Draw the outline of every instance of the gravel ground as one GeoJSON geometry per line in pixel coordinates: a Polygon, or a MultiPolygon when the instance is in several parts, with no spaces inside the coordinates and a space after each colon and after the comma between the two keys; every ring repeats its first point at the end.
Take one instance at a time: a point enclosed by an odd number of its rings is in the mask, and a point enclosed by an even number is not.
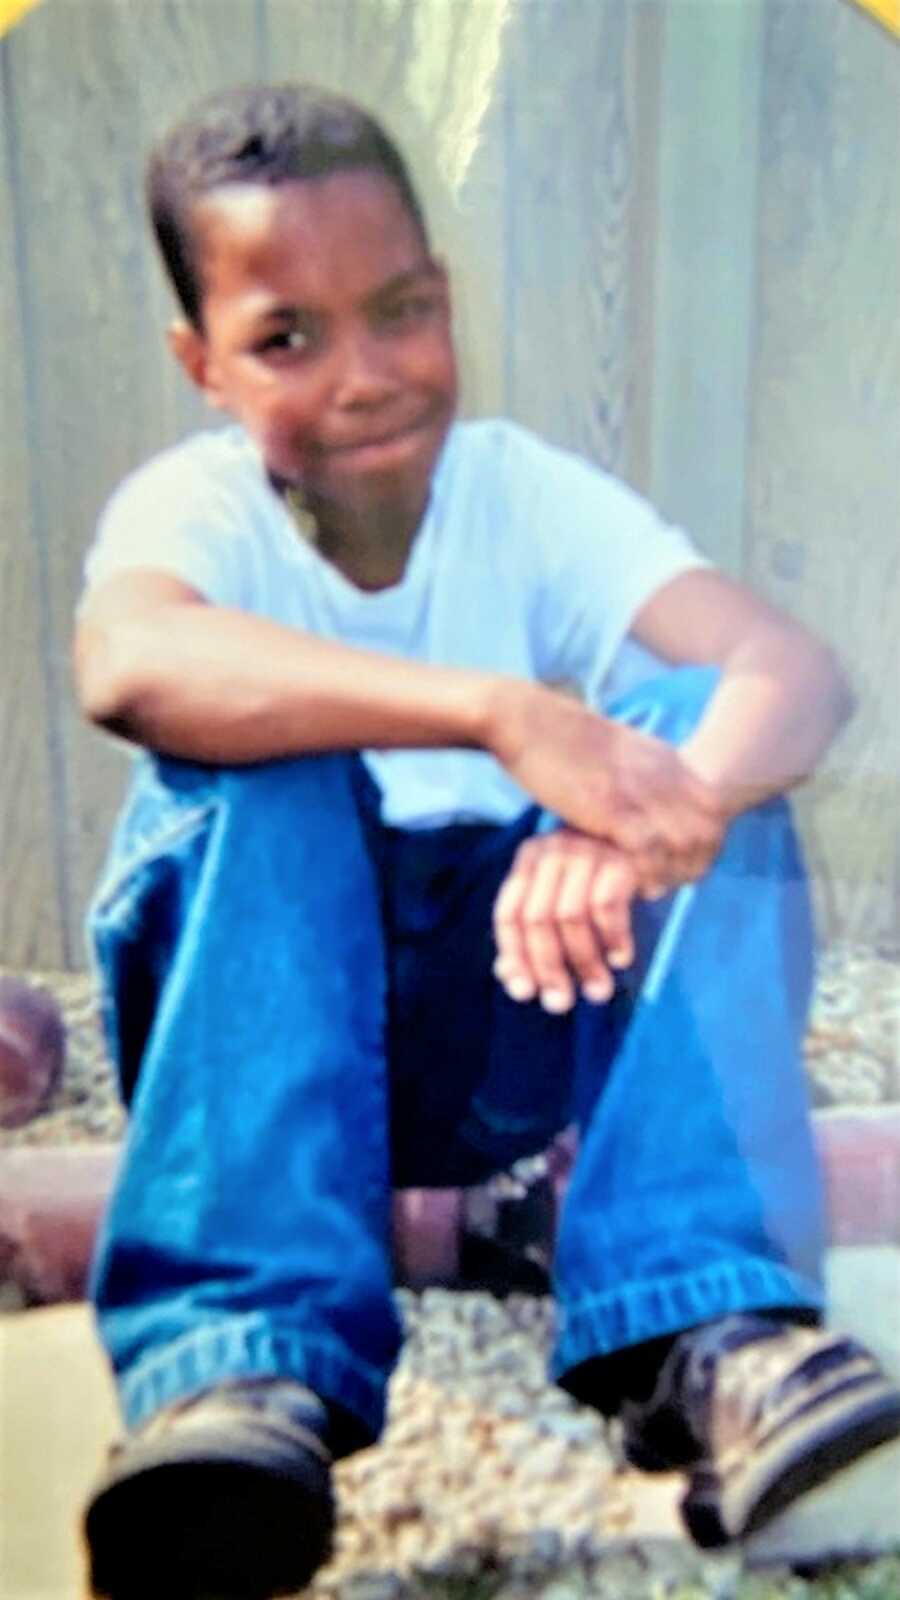
{"type": "MultiPolygon", "coordinates": [[[[822,952],[805,1050],[813,1105],[820,1107],[835,1105],[870,1105],[900,1100],[900,950],[879,950],[848,944],[832,946],[822,952]]],[[[16,1144],[47,1144],[115,1139],[123,1129],[123,1118],[104,1051],[91,981],[87,974],[28,973],[30,981],[56,995],[67,1025],[67,1060],[63,1078],[44,1113],[19,1130],[0,1130],[0,1147],[16,1144]]]]}
{"type": "MultiPolygon", "coordinates": [[[[421,1294],[398,1291],[407,1331],[404,1353],[392,1383],[388,1429],[379,1446],[341,1463],[336,1472],[341,1516],[335,1556],[312,1585],[318,1600],[900,1600],[900,1558],[833,1568],[816,1576],[780,1572],[747,1574],[735,1557],[704,1558],[683,1540],[641,1538],[640,1519],[648,1494],[673,1491],[670,1480],[649,1481],[621,1469],[613,1430],[545,1382],[545,1358],[552,1331],[552,1302],[517,1294],[500,1301],[484,1293],[430,1289],[421,1294]]],[[[900,952],[841,946],[823,953],[805,1053],[814,1105],[871,1104],[900,1099],[900,952]]],[[[33,973],[32,979],[55,994],[67,1019],[68,1051],[65,1075],[46,1111],[23,1129],[0,1133],[0,1145],[108,1140],[122,1129],[87,977],[33,973]]]]}
{"type": "Polygon", "coordinates": [[[835,945],[825,950],[820,957],[809,1031],[805,1048],[814,1105],[871,1105],[900,1100],[900,950],[875,950],[853,945],[835,945]]]}
{"type": "Polygon", "coordinates": [[[641,1529],[661,1522],[646,1499],[657,1495],[670,1504],[681,1488],[676,1478],[648,1479],[621,1466],[614,1429],[545,1382],[545,1362],[552,1334],[552,1302],[513,1295],[501,1303],[484,1295],[429,1289],[421,1295],[399,1294],[407,1332],[404,1353],[393,1380],[387,1429],[379,1446],[340,1463],[336,1475],[340,1513],[336,1554],[312,1584],[317,1600],[500,1600],[783,1600],[899,1600],[900,1559],[851,1564],[806,1579],[782,1569],[763,1574],[744,1572],[739,1556],[704,1556],[683,1538],[646,1536],[641,1529]]]}

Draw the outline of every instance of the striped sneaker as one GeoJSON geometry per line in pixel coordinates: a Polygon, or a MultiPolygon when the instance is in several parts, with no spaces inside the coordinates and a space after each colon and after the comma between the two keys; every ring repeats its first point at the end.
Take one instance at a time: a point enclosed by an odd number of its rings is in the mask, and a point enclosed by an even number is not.
{"type": "Polygon", "coordinates": [[[319,1398],[304,1386],[278,1378],[229,1382],[160,1412],[145,1426],[112,1449],[107,1470],[85,1512],[85,1534],[90,1556],[92,1593],[119,1600],[266,1600],[302,1589],[330,1553],[334,1516],[330,1477],[331,1455],[325,1443],[328,1413],[319,1398]]]}
{"type": "Polygon", "coordinates": [[[900,1392],[886,1377],[873,1357],[852,1338],[819,1328],[794,1325],[760,1315],[734,1315],[678,1336],[661,1367],[655,1390],[647,1402],[623,1402],[624,1449],[630,1463],[648,1472],[687,1468],[690,1479],[681,1510],[688,1531],[701,1548],[718,1548],[757,1533],[800,1497],[833,1479],[837,1490],[849,1474],[843,1471],[900,1434],[900,1392]]]}

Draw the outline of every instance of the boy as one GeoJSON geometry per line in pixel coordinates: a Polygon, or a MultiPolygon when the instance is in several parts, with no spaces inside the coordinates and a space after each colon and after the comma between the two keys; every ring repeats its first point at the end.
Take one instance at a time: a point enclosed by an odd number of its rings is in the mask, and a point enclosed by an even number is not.
{"type": "Polygon", "coordinates": [[[858,1345],[820,1329],[821,1206],[798,1057],[810,980],[810,937],[802,874],[781,792],[808,773],[847,715],[847,688],[828,652],[805,632],[714,572],[622,485],[504,422],[459,424],[448,282],[399,154],[358,107],[303,86],[234,90],[208,101],[154,153],[148,189],[156,233],[183,310],[170,344],[191,379],[238,427],[196,437],[133,474],[110,503],[89,561],[75,649],[85,714],[146,748],[91,917],[108,1030],[131,1113],[131,1138],[98,1251],[93,1288],[129,1431],[86,1515],[97,1594],[264,1597],[300,1587],[328,1554],[332,1520],[329,1461],[377,1438],[400,1335],[391,1296],[388,1226],[391,1185],[474,1183],[545,1143],[574,1116],[582,1138],[554,1264],[560,1324],[552,1374],[581,1401],[623,1416],[629,1456],[644,1467],[687,1469],[686,1526],[702,1545],[743,1539],[796,1497],[900,1430],[900,1397],[858,1345]],[[611,665],[627,635],[677,669],[609,704],[611,665]],[[578,683],[581,703],[547,685],[578,683]]]}

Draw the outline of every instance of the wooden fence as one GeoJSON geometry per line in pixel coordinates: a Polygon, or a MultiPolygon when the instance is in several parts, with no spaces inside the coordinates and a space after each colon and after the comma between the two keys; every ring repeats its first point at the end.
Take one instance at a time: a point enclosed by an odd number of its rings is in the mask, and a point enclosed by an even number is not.
{"type": "Polygon", "coordinates": [[[141,161],[151,138],[202,93],[232,82],[305,76],[358,96],[385,118],[409,153],[456,281],[468,411],[509,414],[619,471],[692,529],[709,553],[835,641],[858,683],[861,711],[801,807],[828,933],[888,944],[900,939],[898,628],[900,605],[900,49],[893,38],[841,0],[246,0],[42,0],[2,42],[0,301],[2,312],[0,479],[0,964],[80,966],[82,914],[124,779],[122,752],[80,724],[69,683],[69,636],[84,550],[103,499],[126,470],[205,419],[161,345],[170,300],[148,244],[140,203],[141,161]]]}

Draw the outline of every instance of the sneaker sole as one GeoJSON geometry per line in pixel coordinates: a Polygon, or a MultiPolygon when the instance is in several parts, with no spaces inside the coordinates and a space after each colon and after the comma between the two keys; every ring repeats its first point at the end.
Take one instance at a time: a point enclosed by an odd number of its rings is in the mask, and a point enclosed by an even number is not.
{"type": "Polygon", "coordinates": [[[836,1475],[830,1481],[802,1497],[743,1543],[742,1553],[749,1568],[788,1564],[812,1567],[823,1563],[876,1557],[900,1552],[900,1438],[881,1445],[836,1475]]]}
{"type": "Polygon", "coordinates": [[[195,1439],[193,1459],[162,1459],[158,1452],[148,1452],[148,1460],[133,1456],[118,1474],[114,1468],[99,1488],[86,1512],[85,1523],[93,1594],[115,1600],[204,1600],[211,1595],[226,1600],[266,1600],[302,1589],[331,1553],[334,1509],[327,1466],[312,1456],[293,1460],[288,1470],[235,1458],[234,1442],[228,1459],[223,1444],[212,1440],[200,1456],[195,1439]]]}
{"type": "Polygon", "coordinates": [[[801,1438],[792,1453],[782,1433],[767,1448],[749,1449],[731,1473],[723,1475],[706,1462],[695,1468],[680,1510],[690,1535],[701,1548],[719,1548],[757,1533],[799,1499],[827,1482],[871,1452],[900,1434],[900,1394],[884,1381],[870,1387],[865,1403],[857,1396],[835,1401],[831,1414],[819,1416],[816,1437],[804,1445],[801,1438]]]}

